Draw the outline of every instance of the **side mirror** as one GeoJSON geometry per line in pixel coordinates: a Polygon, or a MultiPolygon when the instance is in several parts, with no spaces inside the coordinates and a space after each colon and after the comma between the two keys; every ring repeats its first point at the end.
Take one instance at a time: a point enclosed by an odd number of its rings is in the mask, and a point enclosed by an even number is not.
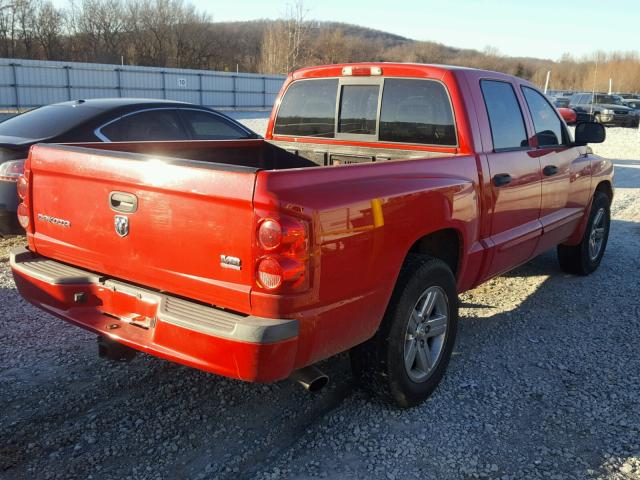
{"type": "Polygon", "coordinates": [[[581,146],[590,143],[600,143],[604,142],[606,135],[605,127],[602,124],[594,122],[581,122],[576,125],[575,134],[575,144],[581,146]]]}

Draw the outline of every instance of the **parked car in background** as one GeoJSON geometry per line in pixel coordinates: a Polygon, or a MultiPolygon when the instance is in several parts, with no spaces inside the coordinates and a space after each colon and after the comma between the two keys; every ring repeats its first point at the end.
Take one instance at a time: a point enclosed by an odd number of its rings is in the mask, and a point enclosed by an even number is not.
{"type": "MultiPolygon", "coordinates": [[[[625,105],[622,98],[617,95],[599,94],[601,93],[592,94],[594,93],[577,93],[572,95],[569,107],[574,109],[579,114],[586,114],[593,115],[594,121],[607,125],[630,127],[638,127],[639,118],[635,110],[625,105]]],[[[577,121],[582,121],[579,117],[577,121]]]]}
{"type": "Polygon", "coordinates": [[[553,102],[556,107],[568,108],[570,101],[570,97],[556,97],[553,102]]]}
{"type": "Polygon", "coordinates": [[[577,115],[574,109],[569,108],[557,107],[557,109],[560,114],[564,120],[567,124],[568,125],[574,125],[577,121],[577,115]]]}
{"type": "Polygon", "coordinates": [[[619,96],[623,99],[628,100],[640,100],[640,94],[625,93],[616,94],[619,96]]]}
{"type": "Polygon", "coordinates": [[[570,99],[570,97],[558,95],[551,95],[547,94],[547,98],[557,107],[568,107],[570,99]]]}
{"type": "Polygon", "coordinates": [[[210,140],[259,138],[259,136],[236,121],[219,112],[201,106],[180,102],[160,100],[121,98],[111,99],[94,99],[70,101],[38,108],[0,122],[0,233],[13,233],[22,232],[17,223],[16,214],[18,199],[16,188],[16,180],[22,173],[25,159],[31,146],[37,143],[102,142],[178,140],[210,140]]]}
{"type": "Polygon", "coordinates": [[[628,100],[624,100],[624,104],[629,107],[635,110],[637,114],[640,114],[640,99],[626,99],[628,100]]]}
{"type": "Polygon", "coordinates": [[[572,91],[549,90],[546,95],[549,99],[556,107],[560,107],[565,108],[569,106],[570,98],[573,93],[572,91]]]}

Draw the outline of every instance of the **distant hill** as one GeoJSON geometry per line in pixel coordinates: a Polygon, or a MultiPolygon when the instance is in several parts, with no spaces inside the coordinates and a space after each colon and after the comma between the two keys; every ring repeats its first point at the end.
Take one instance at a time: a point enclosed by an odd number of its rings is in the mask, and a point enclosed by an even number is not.
{"type": "Polygon", "coordinates": [[[386,48],[390,48],[414,42],[414,40],[398,35],[392,33],[351,24],[336,22],[312,22],[317,30],[341,30],[345,36],[352,37],[358,37],[382,42],[386,48]]]}

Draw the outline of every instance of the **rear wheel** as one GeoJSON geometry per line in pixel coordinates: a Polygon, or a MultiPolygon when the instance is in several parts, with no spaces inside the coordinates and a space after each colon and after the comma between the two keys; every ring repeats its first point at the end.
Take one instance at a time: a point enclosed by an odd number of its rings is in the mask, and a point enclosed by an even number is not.
{"type": "Polygon", "coordinates": [[[454,276],[448,266],[440,260],[426,256],[410,254],[405,262],[379,330],[373,338],[351,350],[351,359],[354,375],[362,387],[381,397],[386,401],[405,407],[415,406],[425,400],[438,385],[447,367],[455,340],[458,315],[458,301],[454,276]]]}
{"type": "Polygon", "coordinates": [[[568,273],[583,275],[588,275],[597,269],[603,257],[607,244],[610,226],[610,198],[605,192],[597,191],[594,196],[591,210],[588,222],[581,242],[576,246],[559,245],[557,251],[559,262],[562,269],[568,273]]]}

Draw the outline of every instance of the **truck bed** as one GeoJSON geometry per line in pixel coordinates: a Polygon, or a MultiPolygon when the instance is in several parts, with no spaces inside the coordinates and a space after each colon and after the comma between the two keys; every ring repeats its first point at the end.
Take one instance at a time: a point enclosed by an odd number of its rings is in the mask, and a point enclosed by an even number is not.
{"type": "Polygon", "coordinates": [[[448,156],[453,154],[429,150],[422,148],[418,150],[406,148],[393,149],[358,146],[351,145],[283,142],[256,139],[251,140],[140,142],[87,143],[68,144],[72,146],[102,150],[137,153],[148,155],[191,160],[228,165],[242,166],[258,169],[275,170],[324,166],[331,166],[423,158],[430,158],[448,156]]]}

